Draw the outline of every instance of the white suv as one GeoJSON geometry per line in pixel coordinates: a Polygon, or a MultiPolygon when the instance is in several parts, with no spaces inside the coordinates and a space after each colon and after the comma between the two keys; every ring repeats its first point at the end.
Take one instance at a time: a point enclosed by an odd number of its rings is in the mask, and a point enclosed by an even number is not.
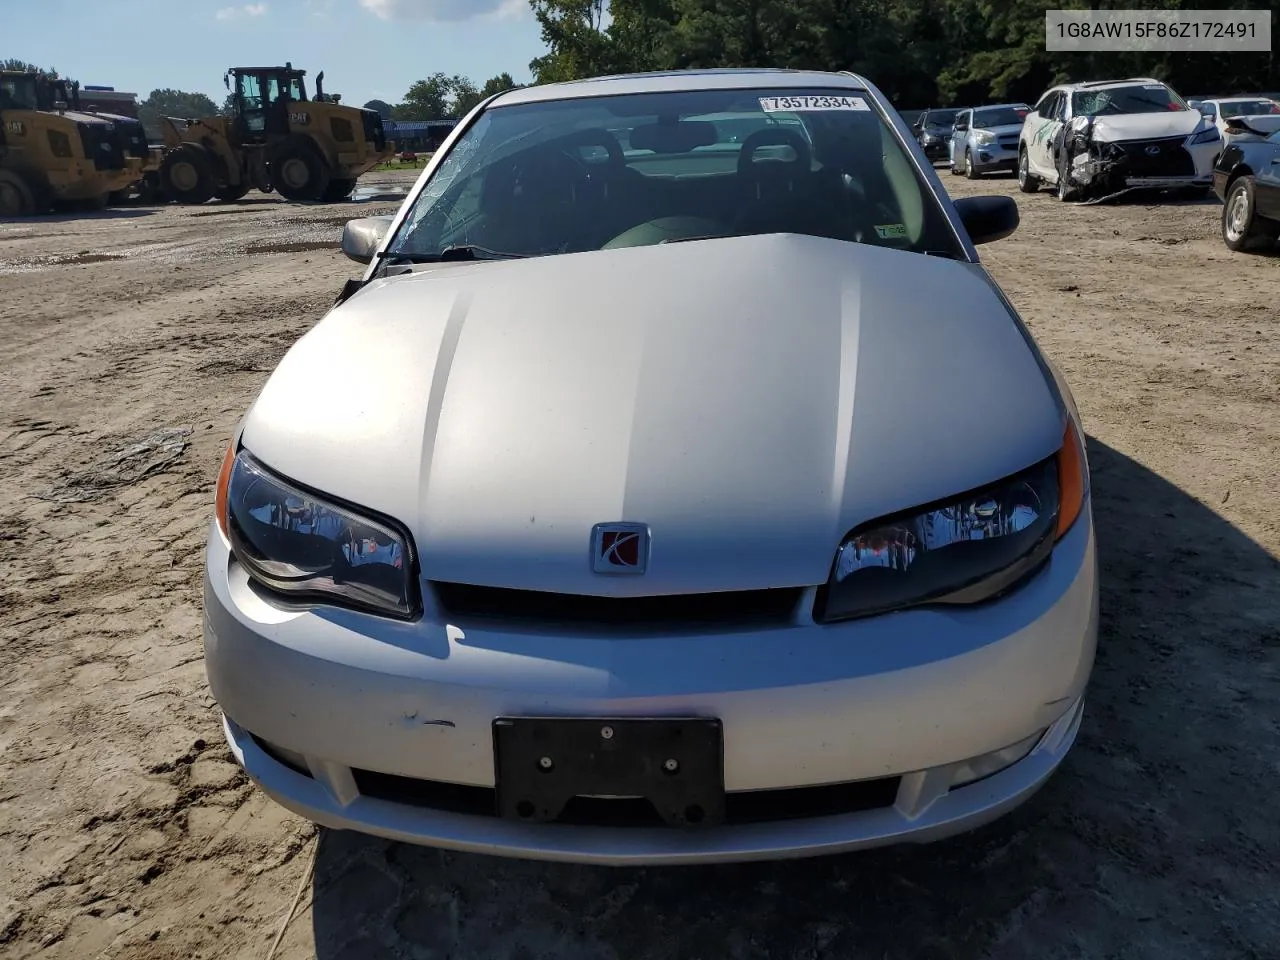
{"type": "Polygon", "coordinates": [[[1035,192],[1042,182],[1056,187],[1058,199],[1096,201],[1135,189],[1174,189],[1189,195],[1203,196],[1211,186],[1213,160],[1222,148],[1221,137],[1215,125],[1164,83],[1147,77],[1126,80],[1060,85],[1049,89],[1026,117],[1019,140],[1018,179],[1022,192],[1035,192]]]}

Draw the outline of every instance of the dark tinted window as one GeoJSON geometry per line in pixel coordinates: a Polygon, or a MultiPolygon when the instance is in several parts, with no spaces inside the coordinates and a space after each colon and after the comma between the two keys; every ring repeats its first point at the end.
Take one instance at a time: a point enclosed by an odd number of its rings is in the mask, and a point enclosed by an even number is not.
{"type": "Polygon", "coordinates": [[[956,116],[959,112],[959,109],[947,109],[943,110],[931,110],[927,112],[925,120],[926,125],[931,126],[939,126],[950,127],[953,123],[956,116]]]}
{"type": "Polygon", "coordinates": [[[1024,106],[1017,107],[1001,107],[975,110],[972,125],[977,128],[988,128],[1001,126],[1021,124],[1028,112],[1028,108],[1024,106]]]}

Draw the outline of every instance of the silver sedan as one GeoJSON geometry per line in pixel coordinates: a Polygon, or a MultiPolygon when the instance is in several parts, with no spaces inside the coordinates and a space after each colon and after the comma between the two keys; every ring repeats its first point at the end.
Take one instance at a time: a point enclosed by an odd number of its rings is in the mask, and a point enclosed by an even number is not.
{"type": "Polygon", "coordinates": [[[1069,391],[981,264],[973,246],[1013,232],[1018,210],[1007,196],[950,201],[909,131],[870,82],[849,74],[748,70],[631,76],[510,91],[479,105],[453,132],[394,217],[349,223],[343,248],[368,269],[282,361],[239,426],[221,471],[207,551],[205,646],[208,676],[232,749],[251,777],[280,804],[320,824],[451,849],[544,859],[622,864],[771,859],[938,838],[975,827],[1017,807],[1049,779],[1076,738],[1095,651],[1099,589],[1083,432],[1069,391]]]}

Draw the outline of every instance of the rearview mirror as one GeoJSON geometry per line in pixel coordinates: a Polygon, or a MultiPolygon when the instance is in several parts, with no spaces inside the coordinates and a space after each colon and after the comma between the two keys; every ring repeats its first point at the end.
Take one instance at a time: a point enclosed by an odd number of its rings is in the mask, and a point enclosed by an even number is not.
{"type": "Polygon", "coordinates": [[[375,253],[385,238],[392,222],[393,216],[376,216],[349,220],[344,227],[341,242],[341,247],[344,254],[354,261],[366,264],[371,262],[375,253]]]}
{"type": "Polygon", "coordinates": [[[1019,225],[1020,217],[1016,202],[1009,196],[986,195],[961,198],[954,202],[954,206],[973,244],[977,245],[1002,239],[1013,233],[1019,225]]]}

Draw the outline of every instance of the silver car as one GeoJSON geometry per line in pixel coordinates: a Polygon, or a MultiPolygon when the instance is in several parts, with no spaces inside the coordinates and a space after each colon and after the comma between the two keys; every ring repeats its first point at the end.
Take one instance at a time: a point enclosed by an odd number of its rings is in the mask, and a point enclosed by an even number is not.
{"type": "Polygon", "coordinates": [[[238,427],[220,474],[208,543],[204,631],[208,677],[233,751],[250,776],[278,803],[318,823],[437,847],[541,859],[626,864],[769,859],[932,840],[972,828],[1017,807],[1049,779],[1076,738],[1095,651],[1099,589],[1084,437],[1070,393],[982,265],[973,245],[1008,235],[1018,222],[1011,197],[949,199],[908,129],[873,85],[852,74],[747,70],[643,75],[516,89],[486,101],[457,126],[393,218],[349,223],[343,248],[369,269],[285,356],[238,427]],[[735,150],[725,148],[712,114],[759,120],[735,150]]]}
{"type": "Polygon", "coordinates": [[[956,116],[949,145],[949,166],[953,174],[963,174],[970,179],[976,179],[985,173],[999,171],[1015,173],[1017,168],[1019,136],[1031,106],[1021,103],[988,106],[963,110],[956,116]]]}

